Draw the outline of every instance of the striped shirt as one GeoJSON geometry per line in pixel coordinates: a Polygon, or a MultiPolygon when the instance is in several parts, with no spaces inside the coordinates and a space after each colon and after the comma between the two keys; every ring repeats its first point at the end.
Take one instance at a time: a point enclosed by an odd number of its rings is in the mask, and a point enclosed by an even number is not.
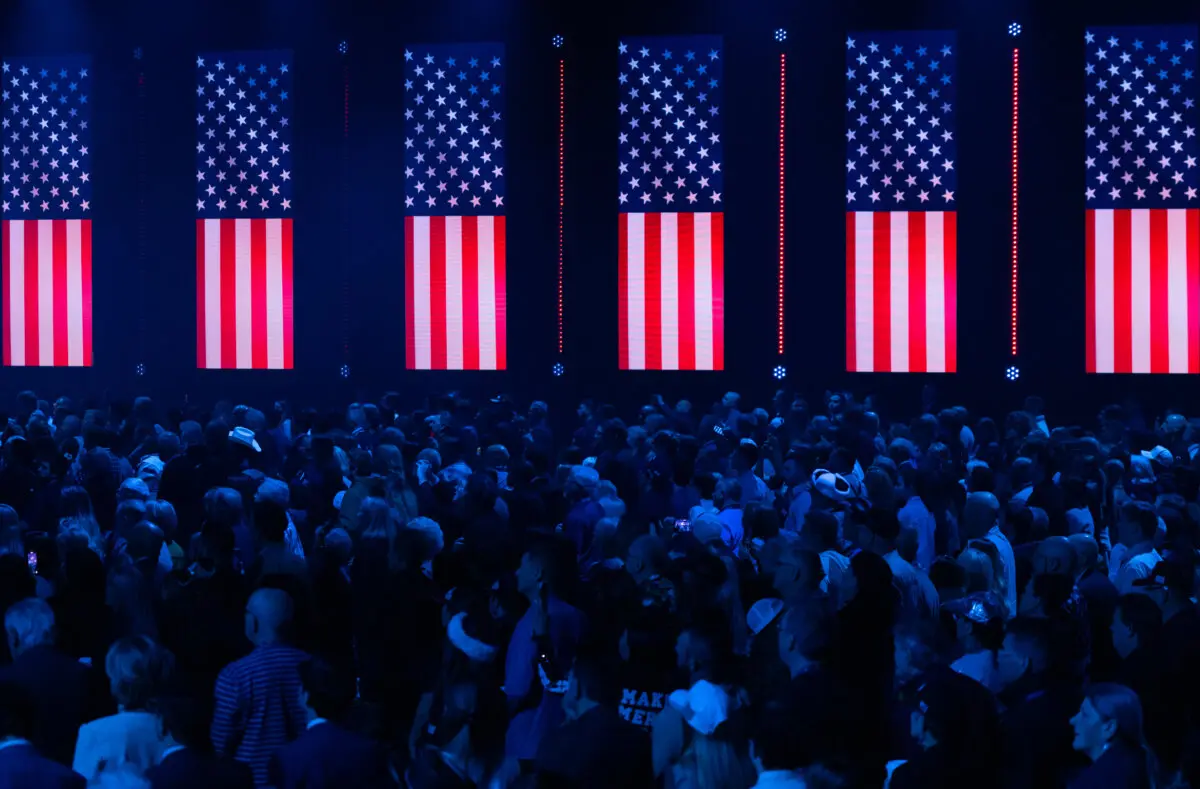
{"type": "Polygon", "coordinates": [[[266,786],[270,758],[278,748],[297,738],[306,728],[306,712],[300,701],[301,685],[297,666],[308,659],[307,653],[282,645],[265,645],[257,648],[248,656],[232,663],[222,670],[216,683],[212,738],[214,747],[218,753],[234,757],[252,767],[257,786],[266,786]]]}

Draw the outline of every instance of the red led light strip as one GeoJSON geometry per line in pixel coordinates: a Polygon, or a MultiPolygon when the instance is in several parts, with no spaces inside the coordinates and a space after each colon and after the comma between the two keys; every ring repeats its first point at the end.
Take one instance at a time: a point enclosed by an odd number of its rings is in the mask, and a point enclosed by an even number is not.
{"type": "Polygon", "coordinates": [[[780,53],[779,87],[779,107],[778,170],[779,183],[778,224],[778,281],[777,304],[777,351],[780,356],[784,354],[784,312],[785,240],[785,119],[786,93],[786,53],[780,53]]]}
{"type": "Polygon", "coordinates": [[[1010,338],[1011,355],[1015,357],[1018,351],[1018,240],[1019,236],[1018,213],[1018,173],[1019,169],[1018,142],[1019,116],[1019,48],[1014,48],[1012,55],[1012,106],[1011,129],[1011,334],[1010,338]]]}
{"type": "Polygon", "coordinates": [[[563,271],[564,249],[563,229],[564,193],[565,83],[565,60],[559,59],[559,116],[558,139],[558,270],[557,289],[558,351],[561,355],[563,351],[563,271]]]}

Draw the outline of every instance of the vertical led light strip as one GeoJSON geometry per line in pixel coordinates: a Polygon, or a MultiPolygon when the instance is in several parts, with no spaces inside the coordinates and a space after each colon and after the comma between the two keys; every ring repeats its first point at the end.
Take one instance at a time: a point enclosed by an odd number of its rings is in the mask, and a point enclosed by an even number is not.
{"type": "Polygon", "coordinates": [[[778,215],[778,276],[777,309],[777,352],[781,357],[784,353],[784,310],[785,258],[785,119],[786,97],[786,53],[780,53],[779,87],[779,116],[778,161],[779,192],[778,215]]]}
{"type": "Polygon", "coordinates": [[[1011,128],[1011,338],[1011,354],[1014,358],[1018,352],[1018,269],[1019,225],[1019,147],[1018,143],[1019,117],[1019,48],[1014,47],[1012,54],[1012,105],[1011,128]]]}
{"type": "Polygon", "coordinates": [[[558,261],[557,284],[557,307],[558,353],[563,354],[563,275],[564,253],[564,154],[565,132],[565,60],[560,58],[559,63],[559,115],[558,138],[558,261]]]}
{"type": "MultiPolygon", "coordinates": [[[[342,259],[341,263],[342,315],[343,376],[346,377],[346,366],[350,364],[350,321],[351,303],[350,268],[352,256],[349,248],[352,236],[350,228],[350,145],[349,141],[350,123],[350,72],[348,63],[343,63],[343,136],[342,159],[342,259]]],[[[347,53],[343,51],[343,58],[347,57],[347,53]]]]}
{"type": "MultiPolygon", "coordinates": [[[[139,195],[138,202],[138,249],[141,304],[146,305],[150,303],[146,296],[148,248],[147,237],[147,211],[148,177],[146,115],[147,93],[145,74],[142,64],[142,51],[140,47],[135,52],[138,70],[137,79],[137,122],[139,195]]],[[[147,328],[146,323],[146,310],[144,306],[138,312],[138,356],[136,363],[135,372],[145,374],[147,328]]]]}

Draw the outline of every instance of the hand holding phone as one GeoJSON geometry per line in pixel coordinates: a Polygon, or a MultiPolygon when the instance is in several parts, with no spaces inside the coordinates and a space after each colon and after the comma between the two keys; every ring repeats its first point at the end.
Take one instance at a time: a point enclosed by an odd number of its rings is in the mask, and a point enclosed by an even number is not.
{"type": "Polygon", "coordinates": [[[27,553],[27,564],[31,572],[36,575],[38,571],[38,556],[36,552],[31,551],[27,553]]]}

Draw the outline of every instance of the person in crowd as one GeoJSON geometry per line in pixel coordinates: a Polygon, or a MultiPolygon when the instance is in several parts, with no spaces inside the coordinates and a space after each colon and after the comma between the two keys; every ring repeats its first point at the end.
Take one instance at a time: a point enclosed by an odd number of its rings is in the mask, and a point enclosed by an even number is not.
{"type": "Polygon", "coordinates": [[[164,737],[158,718],[150,710],[159,690],[168,679],[173,669],[172,657],[147,636],[135,636],[119,640],[110,649],[105,660],[105,670],[109,679],[111,692],[118,705],[118,713],[85,724],[80,728],[73,761],[73,769],[90,781],[97,780],[102,772],[116,770],[142,777],[149,768],[158,763],[165,751],[172,743],[164,737]]]}
{"type": "Polygon", "coordinates": [[[171,744],[163,751],[160,761],[145,772],[152,789],[208,789],[212,787],[227,787],[231,789],[254,789],[254,778],[250,767],[231,757],[217,754],[213,751],[209,724],[212,717],[211,699],[201,697],[177,679],[166,684],[155,699],[155,706],[162,730],[171,744]]]}
{"type": "Polygon", "coordinates": [[[84,777],[38,752],[31,740],[37,715],[35,703],[26,689],[17,683],[7,679],[0,679],[0,789],[25,789],[31,787],[50,789],[85,789],[87,781],[84,777]]]}
{"type": "Polygon", "coordinates": [[[306,654],[288,645],[294,605],[286,592],[276,589],[264,588],[254,592],[245,606],[245,636],[255,647],[249,655],[226,666],[217,679],[215,694],[216,703],[212,726],[212,741],[216,753],[234,757],[252,767],[257,785],[266,785],[269,759],[275,750],[298,737],[307,723],[307,716],[300,702],[301,686],[298,665],[309,659],[306,654]]]}
{"type": "Polygon", "coordinates": [[[1111,683],[1099,683],[1088,688],[1078,712],[1071,722],[1075,730],[1074,748],[1087,756],[1091,763],[1070,785],[1071,789],[1118,786],[1133,789],[1153,789],[1155,769],[1153,757],[1144,739],[1142,709],[1136,693],[1124,686],[1111,683]]]}
{"type": "Polygon", "coordinates": [[[282,789],[338,789],[351,786],[366,789],[381,789],[392,782],[384,751],[378,744],[345,728],[345,720],[354,700],[353,678],[337,672],[332,666],[319,660],[311,660],[298,665],[302,690],[301,697],[307,720],[305,730],[273,754],[269,767],[270,785],[282,789]]]}
{"type": "Polygon", "coordinates": [[[108,712],[107,694],[102,694],[102,686],[91,668],[55,647],[55,615],[48,603],[35,598],[21,601],[9,607],[4,616],[6,639],[13,663],[0,669],[0,679],[20,687],[34,706],[28,738],[41,755],[64,765],[71,765],[80,728],[84,723],[108,712]]]}
{"type": "Polygon", "coordinates": [[[511,760],[536,760],[542,738],[561,724],[564,714],[561,700],[562,686],[583,633],[585,621],[582,613],[563,599],[573,563],[565,551],[565,545],[557,540],[549,539],[532,544],[522,557],[516,580],[516,588],[529,607],[514,628],[506,654],[504,690],[508,697],[511,717],[506,742],[506,753],[511,760]]]}
{"type": "Polygon", "coordinates": [[[600,659],[582,652],[573,663],[562,702],[566,719],[563,725],[550,733],[541,741],[536,762],[538,786],[567,786],[583,789],[620,786],[635,789],[653,787],[653,778],[649,734],[645,729],[627,721],[618,709],[620,686],[614,682],[615,672],[600,659]]]}

